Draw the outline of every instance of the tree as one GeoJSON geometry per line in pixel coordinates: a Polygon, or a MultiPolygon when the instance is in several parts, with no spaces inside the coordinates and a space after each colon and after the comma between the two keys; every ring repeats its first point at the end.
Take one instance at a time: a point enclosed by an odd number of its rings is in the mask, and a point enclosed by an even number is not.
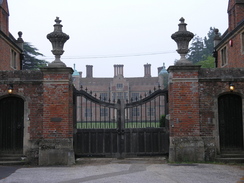
{"type": "Polygon", "coordinates": [[[215,68],[215,58],[211,56],[208,56],[205,60],[197,62],[196,65],[201,65],[202,68],[215,68]]]}
{"type": "Polygon", "coordinates": [[[203,55],[204,45],[202,39],[203,38],[199,38],[201,37],[195,35],[195,37],[194,37],[190,48],[189,49],[190,51],[187,57],[187,59],[193,62],[194,64],[202,60],[203,60],[203,55]]]}
{"type": "Polygon", "coordinates": [[[27,42],[24,42],[23,49],[24,47],[24,57],[23,64],[22,66],[23,70],[36,70],[47,65],[48,62],[44,60],[41,60],[36,57],[40,56],[44,56],[43,54],[39,53],[37,48],[34,47],[34,46],[27,42]]]}
{"type": "Polygon", "coordinates": [[[205,36],[204,39],[204,53],[205,57],[208,57],[210,54],[211,56],[214,50],[214,43],[215,31],[214,33],[215,28],[210,27],[210,29],[207,35],[208,37],[205,36]]]}
{"type": "MultiPolygon", "coordinates": [[[[210,29],[207,35],[207,37],[205,36],[203,41],[199,36],[195,35],[191,44],[191,47],[188,49],[190,50],[187,56],[187,58],[195,64],[200,65],[202,65],[203,68],[213,68],[215,67],[213,55],[214,47],[214,43],[215,31],[214,33],[215,28],[210,27],[210,29]]],[[[220,34],[219,35],[220,37],[220,34]]]]}

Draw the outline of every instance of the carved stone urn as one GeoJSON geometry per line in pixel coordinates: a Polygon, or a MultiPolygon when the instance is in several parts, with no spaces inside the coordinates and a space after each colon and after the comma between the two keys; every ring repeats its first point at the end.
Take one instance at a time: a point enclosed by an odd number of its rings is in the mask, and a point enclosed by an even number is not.
{"type": "Polygon", "coordinates": [[[65,63],[63,63],[60,59],[61,55],[64,53],[63,46],[64,48],[64,44],[69,38],[70,37],[66,34],[62,32],[62,27],[63,27],[60,23],[61,21],[58,16],[55,20],[56,24],[54,24],[54,31],[51,33],[47,35],[47,39],[52,43],[52,48],[53,46],[52,52],[55,56],[55,60],[48,65],[50,67],[66,67],[65,63]]]}
{"type": "Polygon", "coordinates": [[[184,21],[186,20],[183,18],[181,18],[180,21],[181,23],[177,24],[179,25],[179,30],[173,34],[172,34],[171,38],[177,43],[178,49],[176,50],[180,55],[181,56],[180,60],[177,61],[175,65],[187,65],[192,64],[192,62],[188,60],[187,61],[186,55],[189,51],[188,47],[189,45],[189,43],[194,36],[195,35],[191,32],[187,31],[186,26],[187,25],[184,21]]]}

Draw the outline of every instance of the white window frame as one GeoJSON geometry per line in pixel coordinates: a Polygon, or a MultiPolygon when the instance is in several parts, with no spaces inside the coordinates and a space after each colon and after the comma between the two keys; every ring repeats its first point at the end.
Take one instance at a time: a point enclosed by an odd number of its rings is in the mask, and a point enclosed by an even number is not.
{"type": "Polygon", "coordinates": [[[221,65],[223,68],[226,64],[227,66],[228,61],[227,52],[227,47],[225,47],[227,46],[223,47],[220,51],[221,56],[220,54],[221,57],[221,65]]]}
{"type": "Polygon", "coordinates": [[[11,59],[10,57],[11,61],[10,59],[11,66],[13,69],[17,69],[17,52],[12,49],[11,50],[11,59]]]}

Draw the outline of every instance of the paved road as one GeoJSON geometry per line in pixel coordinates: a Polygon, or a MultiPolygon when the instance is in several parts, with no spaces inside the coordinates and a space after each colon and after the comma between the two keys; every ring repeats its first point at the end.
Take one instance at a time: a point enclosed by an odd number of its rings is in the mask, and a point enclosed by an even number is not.
{"type": "Polygon", "coordinates": [[[93,160],[87,159],[81,159],[79,164],[74,166],[66,167],[6,167],[0,166],[0,183],[80,183],[84,182],[89,183],[147,183],[151,182],[156,183],[244,183],[244,166],[219,165],[215,164],[168,164],[162,159],[124,159],[126,160],[108,159],[104,160],[98,159],[93,160]]]}

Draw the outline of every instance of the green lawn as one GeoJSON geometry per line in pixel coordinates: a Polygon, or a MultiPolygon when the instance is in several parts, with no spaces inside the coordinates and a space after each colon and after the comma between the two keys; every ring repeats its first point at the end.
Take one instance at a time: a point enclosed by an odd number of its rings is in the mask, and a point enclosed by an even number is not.
{"type": "MultiPolygon", "coordinates": [[[[78,122],[77,125],[77,129],[113,129],[117,128],[117,123],[113,122],[82,122],[84,123],[78,122]]],[[[146,128],[151,127],[155,128],[160,127],[160,123],[158,122],[126,122],[125,124],[125,128],[146,128]]]]}

